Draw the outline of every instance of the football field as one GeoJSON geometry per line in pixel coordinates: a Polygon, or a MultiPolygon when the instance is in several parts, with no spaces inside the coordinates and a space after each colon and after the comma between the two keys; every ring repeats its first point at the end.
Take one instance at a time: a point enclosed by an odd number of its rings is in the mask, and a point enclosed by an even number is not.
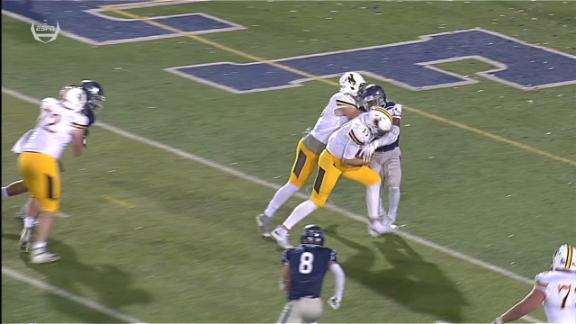
{"type": "MultiPolygon", "coordinates": [[[[385,88],[390,99],[404,105],[401,140],[403,172],[398,234],[371,238],[366,229],[365,188],[344,179],[338,184],[327,208],[316,212],[292,231],[291,241],[295,243],[304,224],[315,223],[326,229],[328,246],[335,248],[348,279],[342,308],[335,312],[326,306],[322,322],[490,322],[531,289],[533,276],[548,269],[555,248],[576,240],[576,53],[576,8],[571,2],[474,1],[466,2],[246,1],[37,1],[28,7],[18,0],[4,0],[2,24],[2,185],[19,179],[15,155],[9,149],[35,123],[40,98],[55,96],[62,85],[90,78],[103,84],[107,97],[106,108],[98,113],[98,122],[90,131],[87,153],[80,158],[64,155],[62,217],[58,218],[50,246],[63,260],[50,265],[32,265],[18,249],[19,224],[13,217],[26,199],[18,196],[2,203],[2,322],[275,322],[286,300],[279,288],[281,250],[260,236],[254,220],[289,175],[297,143],[306,129],[314,124],[330,96],[338,90],[337,75],[355,69],[385,88]],[[60,36],[46,44],[33,38],[31,23],[42,20],[59,22],[60,36]]],[[[301,196],[292,198],[273,220],[278,225],[310,192],[310,182],[301,196]]],[[[333,278],[328,273],[323,298],[332,294],[333,278]]],[[[541,309],[525,321],[546,320],[541,309]]]]}

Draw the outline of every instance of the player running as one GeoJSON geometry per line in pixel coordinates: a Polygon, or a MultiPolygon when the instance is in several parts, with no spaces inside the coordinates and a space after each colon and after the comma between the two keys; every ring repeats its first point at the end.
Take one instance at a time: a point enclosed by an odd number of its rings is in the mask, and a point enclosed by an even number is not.
{"type": "Polygon", "coordinates": [[[301,236],[301,245],[284,251],[283,258],[283,266],[281,288],[288,293],[288,301],[277,323],[310,323],[317,322],[322,315],[323,309],[321,294],[324,277],[329,268],[335,276],[335,289],[334,296],[330,298],[329,305],[334,309],[339,309],[342,300],[345,284],[345,274],[337,260],[336,251],[324,246],[324,233],[318,225],[307,225],[301,236]]]}
{"type": "Polygon", "coordinates": [[[564,244],[556,251],[552,262],[551,271],[544,272],[539,274],[535,277],[535,284],[533,289],[526,297],[495,320],[494,323],[503,323],[517,320],[535,310],[543,303],[548,322],[555,323],[576,323],[576,249],[574,245],[564,244]]]}
{"type": "Polygon", "coordinates": [[[267,206],[263,213],[256,217],[257,223],[261,232],[264,237],[269,237],[269,223],[277,211],[284,203],[304,186],[310,176],[317,166],[319,156],[326,146],[329,136],[347,122],[362,113],[358,104],[361,94],[366,83],[363,77],[359,74],[355,72],[345,72],[339,80],[340,90],[332,96],[329,101],[311,132],[305,136],[299,141],[296,152],[296,156],[288,182],[279,189],[277,191],[267,206]]]}
{"type": "Polygon", "coordinates": [[[272,231],[271,235],[281,247],[286,248],[291,247],[288,240],[288,232],[299,222],[317,209],[324,206],[341,176],[345,177],[363,184],[367,189],[367,205],[369,220],[369,233],[374,236],[388,232],[392,229],[380,221],[378,213],[379,196],[381,180],[379,174],[368,166],[369,162],[357,157],[363,146],[371,142],[378,134],[388,132],[392,126],[392,117],[386,110],[380,107],[374,107],[373,109],[360,115],[343,126],[330,136],[326,149],[321,153],[318,164],[318,173],[315,180],[311,197],[297,206],[283,223],[272,231]]]}

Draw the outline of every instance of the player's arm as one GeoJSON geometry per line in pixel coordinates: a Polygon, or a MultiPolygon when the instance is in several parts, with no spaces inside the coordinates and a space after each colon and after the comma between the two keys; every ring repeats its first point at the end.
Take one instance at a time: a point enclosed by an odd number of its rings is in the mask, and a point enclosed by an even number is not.
{"type": "Polygon", "coordinates": [[[330,306],[335,309],[339,308],[342,302],[345,285],[345,274],[341,266],[336,262],[332,261],[330,264],[330,271],[334,274],[335,282],[335,289],[333,297],[330,300],[330,306]]]}
{"type": "Polygon", "coordinates": [[[536,309],[544,302],[545,298],[545,285],[538,282],[536,282],[535,286],[529,294],[522,300],[496,319],[495,323],[504,323],[513,321],[517,320],[530,313],[536,309]]]}
{"type": "Polygon", "coordinates": [[[336,116],[345,116],[349,119],[352,119],[356,117],[362,113],[362,112],[355,103],[352,103],[346,100],[340,100],[336,99],[336,103],[338,107],[338,108],[334,110],[336,116]]]}
{"type": "Polygon", "coordinates": [[[280,289],[287,292],[289,291],[290,283],[290,269],[288,265],[289,264],[284,264],[282,268],[282,272],[280,284],[280,289]]]}
{"type": "Polygon", "coordinates": [[[342,159],[343,163],[349,166],[361,166],[365,165],[370,161],[366,161],[358,155],[361,151],[365,143],[362,141],[361,132],[360,130],[351,129],[348,135],[349,137],[348,142],[344,150],[344,153],[342,159]]]}
{"type": "Polygon", "coordinates": [[[85,137],[85,133],[86,129],[84,128],[75,128],[73,131],[73,152],[75,157],[81,156],[84,151],[85,145],[85,140],[84,142],[85,137]]]}

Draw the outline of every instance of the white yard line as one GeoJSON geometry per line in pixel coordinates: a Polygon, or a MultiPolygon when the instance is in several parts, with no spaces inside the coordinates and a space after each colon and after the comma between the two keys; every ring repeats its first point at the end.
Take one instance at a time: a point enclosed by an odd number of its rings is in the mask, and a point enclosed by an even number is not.
{"type": "Polygon", "coordinates": [[[26,283],[34,287],[45,290],[53,294],[82,305],[91,309],[99,312],[126,323],[145,323],[138,319],[102,305],[96,302],[57,287],[42,281],[36,279],[19,272],[6,267],[2,265],[2,274],[13,279],[26,283]]]}
{"type": "MultiPolygon", "coordinates": [[[[149,139],[102,122],[97,122],[95,125],[121,136],[159,149],[232,175],[245,180],[276,190],[281,186],[250,175],[230,167],[220,164],[216,162],[162,143],[154,140],[149,139]]],[[[528,284],[533,284],[532,280],[500,267],[467,255],[465,254],[404,231],[398,230],[396,233],[406,239],[475,265],[500,274],[506,277],[528,284]]],[[[367,224],[367,218],[363,216],[341,208],[332,204],[327,204],[326,209],[333,211],[351,219],[367,224]]],[[[2,92],[31,103],[36,104],[41,103],[38,99],[28,96],[17,91],[2,87],[2,92]]],[[[306,200],[308,196],[298,192],[297,196],[306,200]]],[[[531,318],[526,319],[541,322],[541,321],[531,318]]]]}

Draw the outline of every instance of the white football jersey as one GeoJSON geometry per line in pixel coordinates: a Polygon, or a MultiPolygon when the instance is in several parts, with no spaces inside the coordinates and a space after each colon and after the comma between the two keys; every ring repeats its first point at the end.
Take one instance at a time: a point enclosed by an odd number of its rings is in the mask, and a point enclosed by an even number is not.
{"type": "Polygon", "coordinates": [[[309,133],[322,143],[326,144],[330,135],[344,124],[350,120],[345,116],[336,116],[336,110],[342,106],[357,107],[355,99],[350,95],[338,92],[331,97],[327,105],[321,114],[313,129],[309,133]]]}
{"type": "Polygon", "coordinates": [[[335,132],[329,137],[326,149],[335,157],[341,159],[351,159],[355,158],[363,146],[371,141],[373,137],[370,131],[364,122],[364,118],[369,114],[363,113],[347,123],[335,132]]]}
{"type": "Polygon", "coordinates": [[[548,322],[559,323],[576,323],[576,272],[558,271],[550,271],[541,273],[536,276],[536,282],[547,287],[541,289],[545,294],[544,306],[548,322]]]}
{"type": "Polygon", "coordinates": [[[87,127],[88,123],[88,117],[79,112],[75,112],[65,107],[57,100],[53,98],[44,98],[41,103],[41,112],[36,125],[34,129],[26,133],[16,144],[13,149],[17,154],[25,151],[42,153],[53,157],[59,159],[66,147],[73,140],[73,131],[78,128],[83,129],[87,127]]]}

